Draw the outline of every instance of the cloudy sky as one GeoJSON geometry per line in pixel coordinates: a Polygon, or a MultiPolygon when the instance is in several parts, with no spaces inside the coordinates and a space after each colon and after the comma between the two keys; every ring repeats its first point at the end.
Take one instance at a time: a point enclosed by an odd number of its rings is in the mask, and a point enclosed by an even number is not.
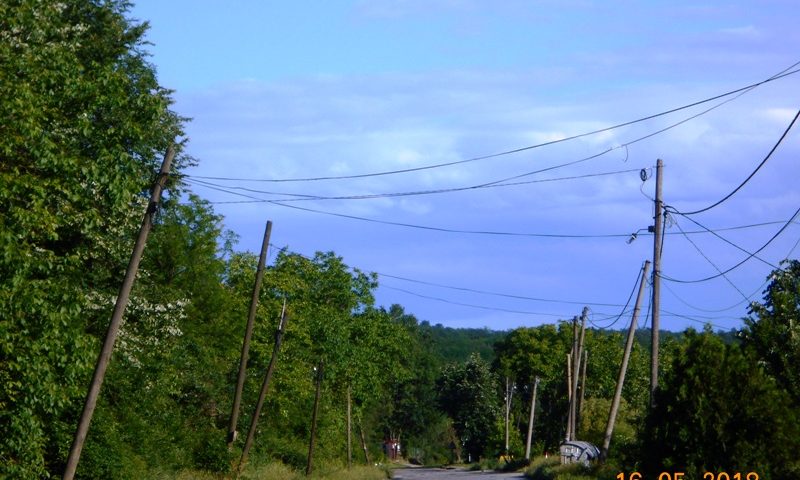
{"type": "MultiPolygon", "coordinates": [[[[189,172],[193,191],[211,201],[240,238],[239,248],[258,252],[266,220],[274,221],[272,243],[303,254],[333,250],[351,266],[381,274],[377,300],[380,305],[400,304],[420,319],[449,326],[503,329],[567,320],[589,305],[594,324],[622,328],[630,318],[628,311],[618,322],[645,259],[652,259],[654,238],[645,231],[653,222],[656,159],[663,159],[663,200],[676,212],[690,212],[708,207],[729,194],[754,171],[787,130],[800,107],[800,34],[795,1],[708,2],[411,0],[271,1],[138,0],[130,14],[150,22],[149,49],[162,85],[175,90],[175,111],[190,118],[188,151],[201,162],[189,172]],[[738,93],[682,108],[733,91],[738,93]]],[[[663,250],[662,327],[675,331],[709,322],[724,330],[740,326],[750,300],[759,300],[768,274],[783,258],[800,256],[800,218],[792,220],[800,206],[800,127],[794,126],[758,172],[729,199],[703,213],[669,216],[663,250]]]]}

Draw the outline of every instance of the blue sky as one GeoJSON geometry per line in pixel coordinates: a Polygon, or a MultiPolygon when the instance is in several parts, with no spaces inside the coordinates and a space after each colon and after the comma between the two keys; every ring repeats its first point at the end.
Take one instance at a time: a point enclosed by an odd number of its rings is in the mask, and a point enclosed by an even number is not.
{"type": "MultiPolygon", "coordinates": [[[[652,174],[657,157],[664,160],[664,201],[680,212],[695,210],[714,203],[738,186],[770,151],[800,108],[800,74],[793,74],[741,93],[632,125],[512,154],[399,174],[335,180],[273,183],[255,180],[357,175],[450,163],[558,140],[652,115],[762,81],[800,61],[795,2],[650,2],[419,0],[300,2],[147,1],[136,2],[130,16],[150,22],[149,49],[162,85],[175,90],[175,111],[193,119],[187,126],[188,150],[201,163],[189,172],[194,192],[216,203],[215,207],[240,238],[239,248],[258,251],[266,219],[274,221],[273,243],[304,254],[333,250],[351,266],[381,273],[378,304],[399,303],[420,319],[451,326],[505,329],[569,319],[589,303],[595,324],[623,328],[630,316],[611,324],[622,311],[644,260],[652,257],[652,238],[644,232],[629,245],[624,236],[652,224],[654,178],[641,182],[640,169],[652,174]],[[442,232],[316,213],[307,210],[451,230],[574,235],[622,235],[596,238],[558,238],[442,232]],[[439,193],[365,199],[308,199],[300,196],[334,197],[472,187],[521,175],[512,185],[439,193]],[[520,299],[441,287],[432,284],[539,299],[520,299]]],[[[739,327],[749,300],[759,300],[767,275],[782,258],[799,256],[800,224],[786,223],[800,206],[799,129],[793,128],[761,170],[730,199],[703,214],[671,217],[663,253],[663,275],[676,280],[700,280],[736,265],[785,227],[759,254],[724,276],[700,283],[662,282],[662,327],[676,331],[708,321],[721,328],[739,327]],[[719,234],[681,234],[702,229],[698,224],[719,234]],[[722,229],[763,223],[767,225],[733,230],[722,229]]]]}

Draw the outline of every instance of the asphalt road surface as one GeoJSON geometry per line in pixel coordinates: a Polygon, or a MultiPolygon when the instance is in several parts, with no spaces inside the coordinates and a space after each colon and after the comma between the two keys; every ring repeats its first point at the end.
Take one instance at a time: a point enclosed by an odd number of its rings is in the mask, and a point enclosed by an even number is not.
{"type": "Polygon", "coordinates": [[[404,469],[398,469],[393,472],[393,478],[396,480],[498,480],[525,479],[521,473],[505,473],[470,471],[455,469],[427,468],[406,468],[404,469]]]}

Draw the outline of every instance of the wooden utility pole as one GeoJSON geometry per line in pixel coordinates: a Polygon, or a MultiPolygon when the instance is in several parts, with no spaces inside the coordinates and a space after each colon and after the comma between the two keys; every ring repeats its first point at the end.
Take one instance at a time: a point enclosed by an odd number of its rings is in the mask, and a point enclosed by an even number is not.
{"type": "Polygon", "coordinates": [[[227,443],[229,450],[237,438],[237,426],[241,400],[246,374],[246,368],[248,359],[249,349],[254,324],[261,284],[263,279],[267,253],[272,227],[272,222],[268,220],[266,227],[259,259],[249,310],[248,318],[240,358],[240,364],[227,437],[227,443]]]}
{"type": "Polygon", "coordinates": [[[273,374],[278,358],[283,336],[284,335],[287,320],[286,305],[286,301],[284,298],[284,302],[278,328],[276,332],[275,341],[271,358],[262,385],[257,403],[251,421],[244,447],[243,448],[239,463],[238,472],[241,472],[247,461],[249,451],[252,446],[259,419],[268,390],[271,378],[273,374]]]}
{"type": "Polygon", "coordinates": [[[365,460],[365,464],[369,466],[370,462],[367,445],[366,444],[363,428],[362,424],[359,421],[359,430],[360,436],[361,446],[363,450],[365,460]]]}
{"type": "Polygon", "coordinates": [[[153,218],[158,206],[175,154],[174,146],[170,145],[166,151],[158,177],[152,188],[151,195],[129,262],[124,279],[120,288],[110,322],[102,348],[96,364],[77,429],[75,433],[63,475],[63,480],[72,480],[74,476],[97,402],[106,371],[110,361],[116,339],[143,253],[149,232],[152,226],[153,218]]]}
{"type": "Polygon", "coordinates": [[[506,377],[506,385],[505,408],[505,454],[508,455],[509,451],[509,431],[510,413],[511,405],[513,394],[513,382],[511,382],[509,377],[506,377]]]}
{"type": "Polygon", "coordinates": [[[566,354],[567,364],[567,384],[568,402],[569,406],[568,410],[567,423],[565,438],[566,441],[570,441],[571,427],[571,422],[572,418],[571,414],[572,396],[572,353],[566,354]]]}
{"type": "Polygon", "coordinates": [[[323,377],[323,360],[320,360],[316,372],[316,390],[312,416],[312,421],[306,471],[305,473],[307,477],[311,474],[313,467],[313,455],[316,437],[316,430],[318,413],[321,394],[321,389],[323,377]]]}
{"type": "Polygon", "coordinates": [[[639,289],[625,346],[625,348],[612,403],[600,455],[601,462],[605,461],[607,456],[612,436],[617,413],[619,406],[627,368],[632,347],[639,315],[641,302],[644,295],[644,291],[650,262],[646,260],[643,266],[639,289]]]}
{"type": "Polygon", "coordinates": [[[575,440],[576,436],[577,414],[578,388],[578,384],[583,345],[585,330],[585,326],[588,315],[588,308],[584,307],[581,317],[581,324],[580,337],[578,337],[577,330],[577,316],[573,321],[573,350],[572,381],[571,390],[572,388],[570,407],[570,425],[569,440],[575,440]]]}
{"type": "Polygon", "coordinates": [[[352,386],[348,385],[347,394],[347,407],[346,411],[347,435],[347,468],[350,469],[352,468],[352,421],[351,415],[352,407],[351,408],[352,400],[351,387],[352,386]]]}
{"type": "Polygon", "coordinates": [[[577,413],[576,430],[579,430],[581,423],[582,408],[583,406],[585,394],[586,375],[588,360],[588,350],[583,350],[583,358],[581,366],[581,374],[580,395],[578,404],[577,409],[577,413]]]}
{"type": "Polygon", "coordinates": [[[525,459],[530,461],[531,448],[532,436],[534,423],[535,413],[536,399],[537,391],[540,380],[538,376],[534,380],[531,404],[529,419],[528,430],[527,434],[526,447],[525,459]]]}
{"type": "Polygon", "coordinates": [[[652,319],[651,342],[651,368],[650,391],[650,409],[655,406],[655,393],[658,387],[659,355],[660,304],[661,253],[663,245],[663,210],[662,187],[662,176],[663,164],[662,159],[657,159],[654,226],[653,230],[654,234],[652,294],[652,319]]]}

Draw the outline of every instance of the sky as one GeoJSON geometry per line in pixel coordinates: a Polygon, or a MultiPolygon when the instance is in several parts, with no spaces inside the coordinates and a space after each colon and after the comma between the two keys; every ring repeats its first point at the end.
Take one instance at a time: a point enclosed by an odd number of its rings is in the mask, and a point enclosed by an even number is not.
{"type": "MultiPolygon", "coordinates": [[[[174,110],[187,118],[187,151],[199,164],[186,172],[192,191],[211,202],[239,238],[238,249],[259,252],[266,220],[273,221],[272,244],[309,256],[318,251],[333,251],[352,267],[379,274],[376,304],[387,307],[396,302],[422,321],[449,326],[503,330],[571,319],[588,306],[591,326],[624,329],[630,320],[635,286],[645,260],[652,260],[656,161],[663,159],[663,198],[670,211],[662,253],[661,328],[676,331],[711,323],[717,329],[740,328],[750,301],[759,301],[771,271],[785,258],[800,258],[800,189],[800,125],[787,130],[800,108],[800,34],[795,1],[708,2],[404,0],[272,1],[140,0],[131,7],[130,17],[150,23],[147,48],[162,86],[174,90],[174,110]],[[728,195],[744,182],[743,186],[720,204],[695,215],[728,195]]],[[[640,320],[642,327],[651,302],[649,282],[640,320]]]]}

